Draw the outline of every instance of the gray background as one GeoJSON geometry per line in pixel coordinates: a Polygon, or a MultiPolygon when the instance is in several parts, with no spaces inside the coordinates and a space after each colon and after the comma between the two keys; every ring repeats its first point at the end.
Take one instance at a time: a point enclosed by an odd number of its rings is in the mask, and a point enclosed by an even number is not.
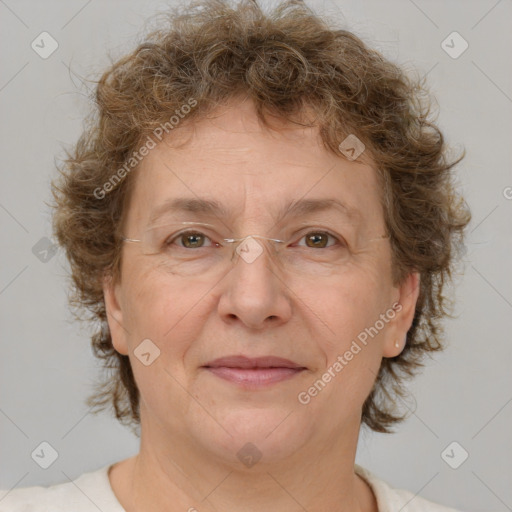
{"type": "MultiPolygon", "coordinates": [[[[397,0],[389,1],[308,1],[315,11],[339,22],[404,66],[427,76],[440,106],[439,123],[453,149],[467,148],[467,157],[458,168],[458,180],[473,213],[464,270],[457,277],[457,317],[447,323],[448,349],[434,358],[410,387],[416,399],[403,405],[411,410],[410,417],[393,436],[362,432],[356,461],[396,487],[406,488],[429,499],[468,511],[512,511],[512,438],[511,433],[512,403],[510,330],[512,326],[511,218],[512,210],[511,138],[512,78],[510,71],[512,2],[508,0],[456,1],[397,0]],[[469,457],[457,470],[447,466],[440,453],[455,440],[469,453],[469,457]],[[440,43],[455,30],[469,43],[469,48],[455,60],[444,51],[440,43]]],[[[67,306],[66,262],[61,249],[45,263],[32,250],[43,237],[50,237],[49,182],[54,173],[54,159],[77,139],[88,106],[86,77],[94,78],[108,63],[107,50],[115,59],[134,46],[147,17],[166,5],[156,1],[26,1],[0,0],[0,56],[1,162],[0,217],[1,224],[0,311],[2,352],[0,382],[0,488],[67,482],[83,473],[137,453],[139,440],[107,414],[92,416],[84,404],[99,371],[90,349],[87,329],[74,322],[67,306]],[[37,466],[30,454],[44,440],[58,450],[58,459],[46,470],[37,466]],[[60,44],[56,52],[44,60],[31,47],[31,42],[45,30],[60,44]]],[[[460,456],[460,448],[455,449],[452,459],[460,456]]]]}

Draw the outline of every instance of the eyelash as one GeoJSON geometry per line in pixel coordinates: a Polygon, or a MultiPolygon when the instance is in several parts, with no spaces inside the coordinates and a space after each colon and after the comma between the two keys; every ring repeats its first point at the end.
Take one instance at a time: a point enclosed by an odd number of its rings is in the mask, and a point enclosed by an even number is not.
{"type": "MultiPolygon", "coordinates": [[[[213,243],[219,243],[217,242],[213,242],[213,240],[202,232],[198,231],[191,230],[187,230],[179,233],[175,235],[168,241],[164,242],[164,245],[171,245],[177,240],[186,235],[202,235],[213,243]]],[[[347,247],[347,245],[343,238],[339,238],[335,235],[327,231],[323,230],[312,230],[302,235],[299,239],[300,240],[309,235],[315,234],[319,234],[326,235],[334,239],[339,245],[343,247],[347,247]]],[[[320,249],[326,249],[334,246],[338,244],[332,244],[320,249]]],[[[186,247],[178,246],[183,249],[187,249],[186,247]]]]}

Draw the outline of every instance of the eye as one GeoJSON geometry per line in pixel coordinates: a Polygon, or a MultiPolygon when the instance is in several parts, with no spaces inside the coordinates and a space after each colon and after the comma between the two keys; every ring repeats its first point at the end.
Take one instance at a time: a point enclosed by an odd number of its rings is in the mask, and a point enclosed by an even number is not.
{"type": "Polygon", "coordinates": [[[337,241],[340,245],[344,245],[339,239],[330,233],[323,231],[311,231],[301,237],[301,240],[305,239],[305,246],[311,248],[322,248],[329,247],[336,244],[337,241]],[[335,242],[329,244],[329,238],[330,238],[335,242]]]}
{"type": "Polygon", "coordinates": [[[211,239],[203,233],[196,231],[186,231],[172,237],[170,237],[166,240],[165,245],[168,246],[172,245],[175,241],[179,241],[178,246],[182,248],[193,249],[205,247],[205,242],[210,241],[213,245],[218,246],[218,244],[211,242],[211,239]]]}

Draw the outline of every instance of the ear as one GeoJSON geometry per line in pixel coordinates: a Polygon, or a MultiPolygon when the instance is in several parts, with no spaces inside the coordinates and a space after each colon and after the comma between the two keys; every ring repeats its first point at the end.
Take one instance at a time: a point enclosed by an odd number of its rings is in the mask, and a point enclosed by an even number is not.
{"type": "Polygon", "coordinates": [[[123,325],[123,312],[119,301],[120,291],[120,284],[114,282],[112,276],[106,274],[103,279],[103,292],[107,315],[107,320],[112,339],[112,343],[117,352],[124,355],[128,355],[127,331],[123,325]]]}
{"type": "Polygon", "coordinates": [[[420,286],[420,278],[419,273],[413,272],[407,276],[397,289],[398,295],[393,308],[395,312],[395,316],[389,321],[386,332],[383,349],[383,357],[396,357],[401,353],[405,345],[405,340],[407,333],[411,326],[414,318],[416,304],[419,296],[420,286]],[[400,347],[394,346],[397,341],[400,347]]]}

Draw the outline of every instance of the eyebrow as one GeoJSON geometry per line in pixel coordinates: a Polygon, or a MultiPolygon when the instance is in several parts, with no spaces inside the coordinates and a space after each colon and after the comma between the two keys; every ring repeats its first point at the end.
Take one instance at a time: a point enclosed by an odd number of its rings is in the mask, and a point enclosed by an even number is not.
{"type": "MultiPolygon", "coordinates": [[[[335,198],[323,198],[319,199],[301,199],[297,201],[293,200],[285,204],[281,209],[278,215],[278,223],[287,217],[298,217],[302,216],[334,209],[341,213],[345,216],[352,220],[360,220],[362,215],[360,211],[346,204],[335,198]]],[[[184,197],[167,200],[150,214],[149,224],[152,224],[165,214],[170,213],[179,213],[183,212],[206,215],[212,215],[218,217],[228,217],[229,213],[225,206],[215,200],[208,199],[188,198],[184,197]]]]}

